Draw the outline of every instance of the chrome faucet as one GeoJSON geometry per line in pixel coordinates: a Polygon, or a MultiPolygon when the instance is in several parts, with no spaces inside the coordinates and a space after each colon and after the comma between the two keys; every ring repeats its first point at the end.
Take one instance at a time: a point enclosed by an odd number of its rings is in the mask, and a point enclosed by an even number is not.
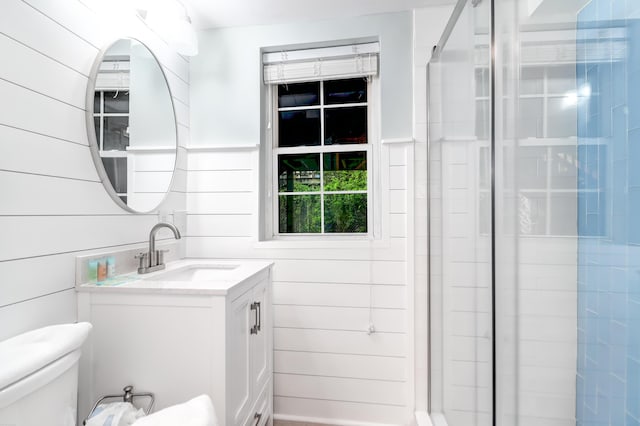
{"type": "Polygon", "coordinates": [[[168,228],[173,232],[175,239],[180,239],[181,235],[178,229],[172,224],[164,222],[160,222],[152,227],[149,237],[149,253],[141,253],[135,257],[139,259],[139,264],[138,273],[141,274],[148,273],[163,269],[165,268],[164,259],[164,252],[169,250],[156,250],[155,245],[156,233],[162,228],[168,228]]]}

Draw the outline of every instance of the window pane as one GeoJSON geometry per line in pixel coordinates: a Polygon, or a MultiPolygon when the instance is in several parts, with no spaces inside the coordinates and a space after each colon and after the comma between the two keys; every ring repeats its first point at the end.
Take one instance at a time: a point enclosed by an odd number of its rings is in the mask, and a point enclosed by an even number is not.
{"type": "Polygon", "coordinates": [[[550,171],[550,187],[553,189],[564,189],[575,190],[578,181],[577,158],[577,150],[575,146],[559,146],[551,148],[551,156],[550,160],[551,164],[550,171]]]}
{"type": "Polygon", "coordinates": [[[96,141],[99,147],[100,144],[100,118],[98,117],[94,117],[94,121],[96,140],[96,141]]]}
{"type": "Polygon", "coordinates": [[[564,98],[552,98],[548,100],[548,126],[547,137],[553,137],[562,138],[566,137],[577,136],[577,109],[576,105],[568,104],[564,98]]]}
{"type": "Polygon", "coordinates": [[[532,147],[520,147],[518,150],[518,166],[519,187],[525,189],[547,189],[548,167],[547,146],[534,146],[532,147]]]}
{"type": "Polygon", "coordinates": [[[577,196],[575,192],[571,193],[553,194],[551,198],[551,208],[550,214],[551,218],[550,227],[550,235],[576,235],[577,229],[577,223],[575,215],[567,214],[567,212],[573,212],[577,211],[577,196]]]}
{"type": "Polygon", "coordinates": [[[486,140],[489,138],[490,118],[490,105],[489,100],[476,100],[476,110],[475,127],[476,137],[481,140],[486,140]]]}
{"type": "Polygon", "coordinates": [[[479,147],[479,159],[478,163],[479,171],[479,185],[481,189],[486,190],[490,188],[491,179],[490,172],[490,164],[491,164],[489,156],[490,152],[488,147],[479,147]]]}
{"type": "Polygon", "coordinates": [[[475,73],[475,97],[482,97],[489,96],[489,88],[490,74],[488,68],[476,68],[475,73]]]}
{"type": "Polygon", "coordinates": [[[325,208],[325,233],[363,233],[367,232],[367,194],[337,194],[331,195],[327,194],[325,197],[324,210],[325,208]]]}
{"type": "Polygon", "coordinates": [[[100,107],[101,101],[101,93],[100,91],[96,91],[95,93],[94,100],[94,113],[98,114],[101,110],[101,105],[100,107]]]}
{"type": "Polygon", "coordinates": [[[547,91],[551,94],[564,94],[570,91],[575,91],[576,87],[575,81],[576,69],[575,65],[561,65],[557,66],[552,66],[547,69],[547,91]]]}
{"type": "Polygon", "coordinates": [[[544,69],[541,67],[530,66],[528,67],[522,67],[520,73],[521,71],[520,85],[519,89],[521,94],[532,95],[538,95],[542,94],[544,90],[543,86],[544,76],[544,69]]]}
{"type": "Polygon", "coordinates": [[[482,191],[478,193],[479,199],[478,212],[479,227],[479,231],[480,235],[489,235],[491,227],[491,199],[490,192],[482,191]]]}
{"type": "Polygon", "coordinates": [[[363,144],[367,143],[367,107],[338,108],[325,110],[325,145],[340,144],[363,144]]]}
{"type": "Polygon", "coordinates": [[[120,91],[104,91],[104,113],[129,113],[129,92],[124,90],[120,91]]]}
{"type": "Polygon", "coordinates": [[[104,135],[103,150],[125,150],[128,145],[129,147],[128,117],[104,117],[104,135]]]}
{"type": "Polygon", "coordinates": [[[279,138],[278,142],[280,147],[307,146],[320,145],[320,109],[311,109],[313,110],[293,111],[284,111],[279,113],[279,138]]]}
{"type": "Polygon", "coordinates": [[[317,105],[319,104],[320,82],[305,82],[307,83],[285,84],[278,85],[278,105],[280,108],[289,107],[295,107],[317,105]]]}
{"type": "Polygon", "coordinates": [[[547,212],[547,199],[546,194],[521,192],[518,196],[518,218],[519,230],[521,235],[546,235],[547,212]]]}
{"type": "Polygon", "coordinates": [[[367,165],[366,152],[342,152],[340,153],[334,153],[324,154],[324,191],[346,191],[367,190],[367,165]]]}
{"type": "Polygon", "coordinates": [[[319,191],[320,187],[320,170],[319,163],[320,159],[319,154],[296,154],[294,155],[280,155],[278,159],[279,192],[302,192],[319,191]]]}
{"type": "Polygon", "coordinates": [[[279,195],[279,233],[321,233],[321,214],[320,195],[279,195]]]}
{"type": "Polygon", "coordinates": [[[520,108],[519,133],[521,138],[539,138],[543,137],[543,98],[524,98],[520,100],[520,108]]]}
{"type": "Polygon", "coordinates": [[[367,80],[362,78],[327,81],[324,84],[324,100],[325,104],[361,103],[367,101],[367,80]]]}
{"type": "Polygon", "coordinates": [[[103,157],[102,160],[107,175],[114,189],[118,193],[127,193],[127,159],[123,157],[103,157]]]}

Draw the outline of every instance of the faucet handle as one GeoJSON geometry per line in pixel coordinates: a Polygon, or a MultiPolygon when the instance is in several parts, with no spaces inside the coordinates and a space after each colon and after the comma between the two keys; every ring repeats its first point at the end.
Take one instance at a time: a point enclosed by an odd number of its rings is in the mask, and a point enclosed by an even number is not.
{"type": "Polygon", "coordinates": [[[150,253],[144,252],[140,252],[139,254],[134,256],[135,259],[139,259],[139,270],[142,269],[146,268],[148,265],[148,261],[147,261],[149,254],[150,253]]]}
{"type": "Polygon", "coordinates": [[[157,255],[158,264],[164,264],[164,253],[171,251],[168,249],[161,249],[163,250],[158,250],[156,251],[157,255]]]}

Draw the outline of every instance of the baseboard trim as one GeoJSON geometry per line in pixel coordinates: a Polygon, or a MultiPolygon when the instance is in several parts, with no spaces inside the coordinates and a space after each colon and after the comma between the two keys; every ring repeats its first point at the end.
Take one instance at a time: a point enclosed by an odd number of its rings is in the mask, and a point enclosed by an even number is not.
{"type": "Polygon", "coordinates": [[[399,426],[397,425],[381,423],[362,422],[350,420],[319,418],[281,414],[273,414],[274,421],[275,420],[287,421],[301,423],[313,423],[318,426],[388,426],[399,426]]]}
{"type": "Polygon", "coordinates": [[[429,414],[425,411],[419,411],[415,413],[416,425],[419,426],[433,426],[433,424],[431,421],[429,414]]]}

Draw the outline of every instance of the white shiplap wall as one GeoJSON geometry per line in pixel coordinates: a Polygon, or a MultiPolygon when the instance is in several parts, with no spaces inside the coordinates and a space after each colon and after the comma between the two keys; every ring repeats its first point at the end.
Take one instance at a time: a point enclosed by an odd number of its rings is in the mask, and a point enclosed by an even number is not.
{"type": "MultiPolygon", "coordinates": [[[[93,163],[87,140],[85,118],[85,96],[90,69],[100,49],[117,36],[90,7],[90,3],[79,0],[4,0],[0,6],[0,50],[2,57],[0,74],[0,230],[0,340],[40,326],[77,320],[74,287],[75,256],[86,251],[105,251],[146,241],[149,230],[158,219],[155,214],[135,215],[126,213],[113,202],[103,188],[93,163]]],[[[178,169],[171,193],[161,208],[164,212],[184,211],[186,204],[186,146],[189,135],[189,65],[186,59],[169,50],[167,45],[137,19],[132,19],[127,34],[145,42],[158,57],[168,78],[176,107],[179,134],[178,169]]]]}
{"type": "Polygon", "coordinates": [[[374,241],[258,241],[258,148],[199,148],[189,152],[187,251],[188,257],[253,258],[274,260],[273,302],[275,351],[274,356],[274,412],[280,418],[327,422],[349,421],[363,423],[409,424],[412,411],[412,346],[408,304],[411,292],[407,260],[409,241],[407,234],[409,186],[413,151],[410,143],[382,145],[379,169],[381,185],[383,239],[374,241]],[[370,317],[377,333],[367,335],[370,317]]]}

